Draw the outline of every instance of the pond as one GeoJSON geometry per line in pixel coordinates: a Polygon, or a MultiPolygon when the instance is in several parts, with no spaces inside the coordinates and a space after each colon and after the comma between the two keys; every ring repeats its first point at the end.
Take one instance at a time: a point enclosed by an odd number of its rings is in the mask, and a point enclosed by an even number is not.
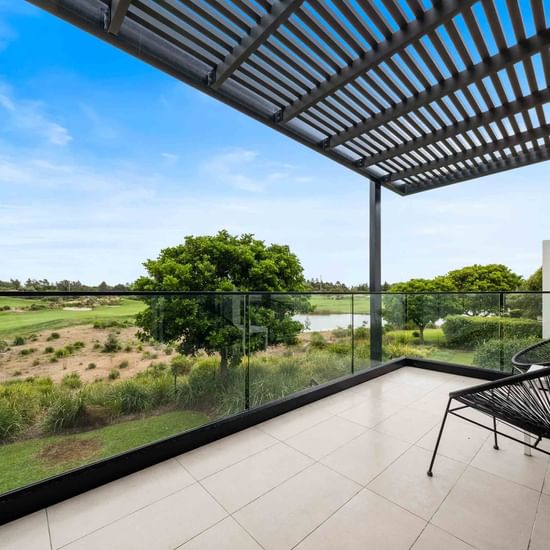
{"type": "MultiPolygon", "coordinates": [[[[333,314],[311,315],[298,314],[293,316],[293,319],[301,322],[304,326],[304,332],[313,332],[333,330],[339,328],[346,328],[352,324],[352,319],[351,314],[333,314]]],[[[357,328],[363,326],[369,327],[370,323],[370,315],[366,314],[354,314],[354,327],[357,328]]]]}

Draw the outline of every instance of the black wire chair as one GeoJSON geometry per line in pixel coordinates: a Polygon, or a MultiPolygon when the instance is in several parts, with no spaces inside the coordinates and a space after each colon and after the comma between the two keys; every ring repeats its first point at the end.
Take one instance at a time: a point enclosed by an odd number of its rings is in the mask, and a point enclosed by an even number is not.
{"type": "Polygon", "coordinates": [[[494,448],[498,450],[498,443],[497,434],[549,455],[550,453],[538,447],[543,438],[550,438],[550,368],[544,368],[539,370],[507,377],[494,382],[487,383],[449,393],[449,399],[427,474],[431,477],[434,463],[447,418],[448,413],[493,432],[494,436],[494,448]],[[475,420],[464,416],[459,412],[469,407],[492,417],[492,427],[487,426],[475,420]],[[497,420],[522,433],[526,436],[523,441],[512,436],[497,430],[497,420]],[[531,436],[536,438],[535,444],[531,444],[531,436]],[[451,409],[453,400],[458,403],[451,409]]]}
{"type": "Polygon", "coordinates": [[[533,365],[550,366],[550,339],[544,340],[528,347],[515,354],[512,358],[512,364],[520,370],[525,371],[529,369],[533,365]]]}

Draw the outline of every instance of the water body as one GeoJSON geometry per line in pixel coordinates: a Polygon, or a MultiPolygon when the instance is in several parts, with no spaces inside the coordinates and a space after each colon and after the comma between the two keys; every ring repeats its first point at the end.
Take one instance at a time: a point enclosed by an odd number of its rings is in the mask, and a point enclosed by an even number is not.
{"type": "MultiPolygon", "coordinates": [[[[339,328],[346,328],[352,324],[352,316],[349,314],[333,314],[311,315],[305,315],[301,314],[293,316],[294,319],[300,322],[304,325],[304,332],[313,332],[333,330],[339,328]]],[[[353,322],[355,328],[363,326],[370,327],[370,315],[366,314],[355,314],[353,322]]]]}

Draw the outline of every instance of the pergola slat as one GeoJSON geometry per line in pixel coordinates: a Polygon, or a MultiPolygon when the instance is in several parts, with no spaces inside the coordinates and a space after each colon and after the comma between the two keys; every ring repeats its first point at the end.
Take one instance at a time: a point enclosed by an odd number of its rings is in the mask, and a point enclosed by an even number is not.
{"type": "Polygon", "coordinates": [[[108,32],[112,34],[117,35],[119,31],[130,6],[131,0],[111,0],[110,17],[108,28],[108,32]]]}

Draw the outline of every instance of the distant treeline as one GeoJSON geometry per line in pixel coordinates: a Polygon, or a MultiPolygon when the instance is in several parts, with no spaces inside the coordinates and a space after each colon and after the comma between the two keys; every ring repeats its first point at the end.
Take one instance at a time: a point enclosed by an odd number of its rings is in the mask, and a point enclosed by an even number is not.
{"type": "MultiPolygon", "coordinates": [[[[369,291],[369,283],[364,283],[356,285],[347,285],[344,283],[339,281],[333,282],[324,281],[319,278],[313,278],[306,280],[306,290],[328,291],[343,292],[350,291],[354,292],[369,291]]],[[[387,282],[384,282],[382,286],[382,291],[388,291],[391,285],[387,282]]]]}
{"type": "Polygon", "coordinates": [[[55,282],[44,279],[29,279],[23,282],[18,279],[12,279],[5,281],[0,280],[0,290],[42,291],[120,291],[131,290],[131,284],[129,283],[110,285],[103,281],[98,286],[84,284],[80,281],[63,280],[55,282]]]}

